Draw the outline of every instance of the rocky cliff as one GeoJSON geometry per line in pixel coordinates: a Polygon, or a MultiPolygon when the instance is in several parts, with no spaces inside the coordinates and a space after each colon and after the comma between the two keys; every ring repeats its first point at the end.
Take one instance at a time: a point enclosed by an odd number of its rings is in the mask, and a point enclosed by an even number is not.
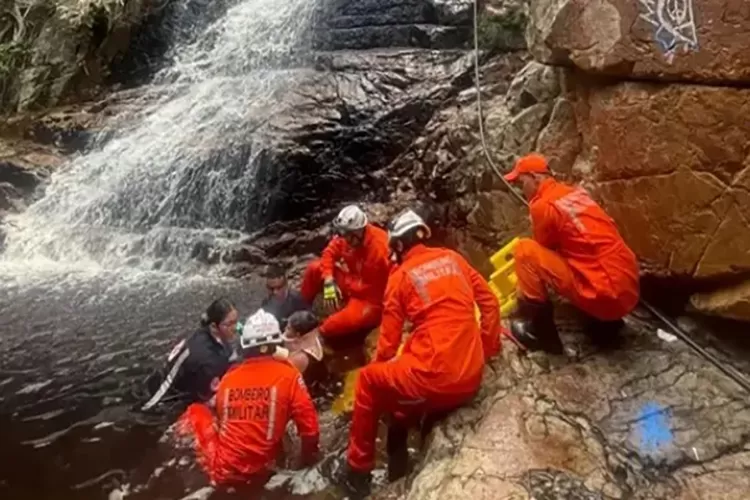
{"type": "Polygon", "coordinates": [[[589,2],[551,0],[532,2],[528,38],[530,50],[538,64],[559,67],[560,93],[551,100],[551,114],[542,118],[534,147],[556,159],[556,169],[586,183],[604,203],[645,265],[646,273],[687,279],[688,288],[704,290],[690,301],[699,311],[747,320],[747,285],[739,284],[750,275],[750,229],[747,216],[750,205],[750,158],[748,148],[750,124],[746,118],[750,94],[750,55],[745,48],[750,39],[750,9],[745,1],[688,0],[674,4],[644,0],[631,2],[613,0],[589,2]]]}
{"type": "MultiPolygon", "coordinates": [[[[516,156],[537,149],[548,156],[557,175],[583,183],[606,206],[644,263],[644,273],[682,284],[699,311],[750,320],[750,230],[747,223],[750,186],[748,55],[750,12],[744,2],[579,0],[487,1],[481,20],[480,79],[489,154],[506,170],[516,156]]],[[[245,273],[272,258],[293,264],[320,250],[326,240],[326,224],[344,201],[363,202],[378,222],[405,205],[420,203],[430,215],[437,237],[458,247],[483,269],[489,252],[526,229],[527,215],[486,163],[477,128],[478,113],[471,47],[471,2],[467,0],[332,0],[320,3],[319,19],[298,85],[265,114],[262,127],[241,129],[233,150],[206,147],[205,164],[223,162],[230,169],[260,154],[254,198],[239,201],[230,221],[250,235],[222,258],[240,262],[234,272],[245,273]],[[263,138],[261,151],[250,150],[246,130],[263,138]]],[[[615,353],[594,347],[561,317],[565,340],[575,355],[565,359],[521,356],[510,347],[492,364],[477,400],[439,425],[427,445],[421,466],[405,480],[379,493],[382,498],[593,499],[746,499],[749,488],[748,406],[734,385],[672,338],[655,336],[652,319],[639,312],[630,318],[621,349],[615,353]]],[[[107,131],[137,119],[146,102],[159,98],[159,89],[143,86],[86,102],[17,116],[0,126],[0,210],[18,210],[41,193],[48,172],[63,164],[68,156],[107,140],[107,131]]],[[[147,53],[122,62],[123,71],[144,76],[131,68],[150,63],[147,53]]],[[[132,42],[154,38],[157,24],[133,35],[132,42]]],[[[196,253],[206,260],[217,259],[206,248],[196,253]]]]}

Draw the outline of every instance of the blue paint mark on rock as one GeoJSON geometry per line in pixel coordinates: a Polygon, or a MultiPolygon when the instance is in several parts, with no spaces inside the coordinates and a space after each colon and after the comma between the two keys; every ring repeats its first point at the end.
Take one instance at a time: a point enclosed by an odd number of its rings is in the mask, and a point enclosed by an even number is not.
{"type": "Polygon", "coordinates": [[[649,455],[657,455],[671,445],[673,441],[673,435],[669,420],[669,414],[668,409],[654,402],[649,402],[641,408],[638,417],[636,431],[638,440],[637,441],[642,452],[649,455]]]}

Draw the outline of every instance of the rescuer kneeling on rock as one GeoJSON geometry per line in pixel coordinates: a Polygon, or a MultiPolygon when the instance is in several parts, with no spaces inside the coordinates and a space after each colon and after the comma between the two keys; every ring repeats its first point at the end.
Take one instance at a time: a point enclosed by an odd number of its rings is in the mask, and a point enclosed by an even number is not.
{"type": "Polygon", "coordinates": [[[506,181],[519,183],[529,204],[534,239],[521,239],[514,250],[518,295],[518,319],[511,321],[511,333],[520,341],[530,347],[539,347],[554,353],[563,353],[563,347],[554,322],[553,308],[546,291],[547,285],[592,318],[591,331],[616,333],[622,325],[622,318],[634,308],[639,298],[639,271],[636,257],[620,236],[615,223],[583,188],[570,186],[555,180],[549,171],[546,159],[537,153],[519,158],[511,172],[505,175],[506,181]]]}
{"type": "Polygon", "coordinates": [[[301,441],[301,456],[303,465],[310,465],[318,458],[319,426],[317,413],[298,370],[286,361],[274,359],[274,355],[283,341],[278,322],[271,314],[261,309],[249,318],[243,329],[240,341],[244,360],[221,379],[216,396],[216,417],[205,404],[192,404],[181,419],[181,431],[194,434],[199,462],[214,484],[224,486],[250,485],[261,486],[270,478],[272,468],[281,450],[283,438],[289,419],[295,422],[301,441]]]}
{"type": "Polygon", "coordinates": [[[367,215],[358,206],[350,205],[342,210],[333,222],[333,227],[337,234],[324,250],[320,259],[313,262],[306,268],[301,287],[302,296],[311,304],[322,287],[327,309],[336,311],[323,321],[319,329],[320,334],[325,338],[337,337],[374,328],[379,324],[382,311],[382,301],[390,267],[388,256],[387,232],[367,222],[367,215]],[[342,302],[346,303],[339,311],[342,302]]]}
{"type": "MultiPolygon", "coordinates": [[[[479,388],[486,359],[499,352],[501,328],[498,303],[485,280],[456,252],[443,248],[429,248],[422,243],[430,234],[430,229],[414,211],[408,210],[397,216],[389,225],[389,243],[398,263],[388,281],[376,354],[372,363],[361,369],[358,376],[347,458],[349,467],[347,481],[350,487],[360,491],[369,487],[370,472],[375,463],[375,442],[379,418],[383,413],[392,415],[391,428],[406,429],[426,414],[451,410],[469,401],[479,388]],[[412,332],[406,341],[401,355],[396,357],[406,320],[412,324],[412,332]],[[481,328],[475,317],[475,301],[481,311],[481,328]]],[[[401,434],[400,442],[388,444],[390,474],[393,480],[392,461],[406,461],[406,432],[389,432],[389,437],[401,434]]]]}

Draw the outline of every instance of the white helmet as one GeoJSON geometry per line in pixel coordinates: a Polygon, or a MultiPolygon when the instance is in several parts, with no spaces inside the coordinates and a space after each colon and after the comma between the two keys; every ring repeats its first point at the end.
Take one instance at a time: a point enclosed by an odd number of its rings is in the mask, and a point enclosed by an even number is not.
{"type": "Polygon", "coordinates": [[[243,349],[255,347],[268,344],[279,344],[283,341],[279,323],[273,315],[262,309],[260,309],[249,317],[243,328],[240,338],[240,344],[243,349]]]}
{"type": "Polygon", "coordinates": [[[393,219],[389,224],[389,240],[395,240],[400,238],[411,231],[418,228],[423,228],[425,231],[425,238],[429,238],[431,235],[431,231],[429,227],[421,217],[411,209],[409,209],[402,212],[393,219]]]}
{"type": "Polygon", "coordinates": [[[357,205],[349,205],[341,210],[333,222],[333,226],[335,230],[342,234],[364,229],[368,222],[367,216],[357,205]]]}

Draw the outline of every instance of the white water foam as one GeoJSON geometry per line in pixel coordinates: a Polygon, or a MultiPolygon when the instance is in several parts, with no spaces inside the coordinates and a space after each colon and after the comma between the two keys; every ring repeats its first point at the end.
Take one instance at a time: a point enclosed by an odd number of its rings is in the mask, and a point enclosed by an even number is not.
{"type": "Polygon", "coordinates": [[[254,134],[261,128],[282,94],[293,88],[301,71],[289,68],[295,53],[304,49],[316,2],[307,0],[237,0],[225,15],[205,29],[192,43],[171,50],[171,65],[156,76],[155,83],[168,89],[166,96],[141,113],[141,120],[122,129],[90,152],[75,159],[53,175],[43,197],[22,214],[8,217],[4,228],[6,249],[0,257],[0,274],[16,281],[56,272],[74,272],[79,279],[111,270],[157,271],[181,275],[205,272],[206,266],[199,257],[202,248],[223,248],[240,240],[251,227],[253,215],[245,201],[255,196],[255,173],[257,169],[260,134],[254,134]]]}

